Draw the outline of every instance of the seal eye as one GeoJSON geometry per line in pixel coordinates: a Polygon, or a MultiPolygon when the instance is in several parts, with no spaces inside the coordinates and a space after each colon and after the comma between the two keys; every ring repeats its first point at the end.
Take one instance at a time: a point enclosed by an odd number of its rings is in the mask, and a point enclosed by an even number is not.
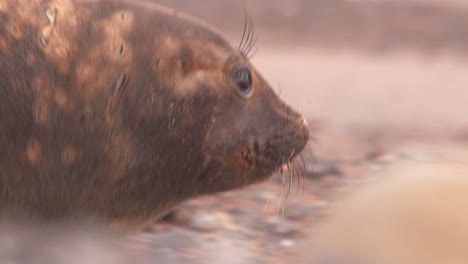
{"type": "Polygon", "coordinates": [[[242,67],[244,68],[237,69],[234,73],[233,77],[235,82],[236,83],[238,92],[244,97],[249,97],[252,91],[252,78],[250,70],[246,67],[242,67]]]}

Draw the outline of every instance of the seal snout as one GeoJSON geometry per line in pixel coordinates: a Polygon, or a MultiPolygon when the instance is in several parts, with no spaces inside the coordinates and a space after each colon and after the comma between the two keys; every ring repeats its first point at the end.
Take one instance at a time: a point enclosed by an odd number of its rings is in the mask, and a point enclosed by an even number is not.
{"type": "Polygon", "coordinates": [[[266,159],[268,160],[277,167],[289,162],[297,156],[305,147],[309,140],[310,136],[310,131],[304,118],[302,116],[297,120],[288,122],[288,124],[278,130],[277,134],[273,136],[266,141],[264,154],[266,159]]]}

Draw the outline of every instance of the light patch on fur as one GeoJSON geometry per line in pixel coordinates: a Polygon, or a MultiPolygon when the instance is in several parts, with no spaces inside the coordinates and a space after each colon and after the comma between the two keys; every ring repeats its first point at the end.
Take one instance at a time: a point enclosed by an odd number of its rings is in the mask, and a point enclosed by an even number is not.
{"type": "Polygon", "coordinates": [[[162,68],[173,67],[174,62],[173,61],[177,55],[181,47],[181,44],[179,40],[171,36],[165,36],[162,40],[158,41],[160,36],[156,36],[156,41],[158,44],[158,52],[155,52],[153,60],[155,61],[153,70],[157,72],[162,68]]]}
{"type": "Polygon", "coordinates": [[[7,22],[6,27],[6,28],[9,34],[13,36],[15,39],[19,40],[23,38],[24,36],[24,34],[23,29],[21,24],[15,22],[15,21],[14,21],[7,22]]]}
{"type": "Polygon", "coordinates": [[[32,165],[36,165],[39,163],[41,156],[41,146],[39,142],[35,139],[28,144],[26,151],[26,155],[28,160],[32,165]]]}
{"type": "Polygon", "coordinates": [[[82,97],[89,99],[95,98],[97,94],[98,94],[107,88],[108,83],[108,73],[103,69],[98,70],[97,66],[92,61],[99,61],[99,53],[95,52],[90,52],[89,57],[83,60],[77,68],[76,72],[76,76],[81,88],[79,91],[82,97]]]}
{"type": "Polygon", "coordinates": [[[131,50],[126,40],[126,35],[132,30],[134,22],[134,18],[132,13],[128,11],[119,11],[114,14],[110,19],[104,21],[98,25],[102,31],[105,35],[104,47],[102,47],[102,51],[107,57],[110,61],[115,62],[128,63],[131,58],[131,50]]]}
{"type": "Polygon", "coordinates": [[[201,87],[210,88],[214,87],[218,88],[223,81],[221,77],[221,71],[217,72],[212,71],[204,69],[199,69],[201,70],[196,70],[183,78],[177,86],[176,93],[177,96],[182,97],[189,97],[196,93],[201,87]]]}
{"type": "Polygon", "coordinates": [[[74,163],[76,161],[77,157],[77,153],[76,149],[72,146],[70,145],[66,145],[63,150],[62,153],[62,161],[63,161],[65,165],[70,165],[74,163]]]}
{"type": "Polygon", "coordinates": [[[68,100],[67,96],[63,90],[61,89],[56,89],[54,92],[54,100],[57,105],[60,109],[65,109],[68,105],[68,100]]]}
{"type": "Polygon", "coordinates": [[[43,96],[39,96],[35,101],[33,106],[34,118],[37,123],[42,125],[46,125],[48,123],[50,107],[49,104],[48,99],[47,99],[43,96]]]}
{"type": "Polygon", "coordinates": [[[38,15],[37,11],[41,9],[44,2],[39,0],[34,1],[24,0],[9,0],[3,1],[5,8],[5,12],[8,12],[10,19],[17,19],[17,21],[21,21],[24,25],[33,25],[42,24],[44,19],[38,15]],[[20,6],[22,8],[16,8],[20,6]]]}
{"type": "Polygon", "coordinates": [[[28,64],[28,65],[33,66],[36,64],[36,57],[34,53],[32,52],[28,52],[27,57],[26,55],[26,60],[28,64]]]}
{"type": "Polygon", "coordinates": [[[180,70],[181,64],[179,59],[178,61],[178,55],[181,48],[180,40],[171,36],[167,36],[159,40],[162,36],[155,36],[156,40],[155,42],[158,44],[158,50],[154,53],[153,62],[153,71],[159,74],[164,83],[167,83],[169,87],[173,87],[177,90],[177,84],[180,79],[180,70]]]}
{"type": "Polygon", "coordinates": [[[76,73],[77,78],[83,88],[80,91],[81,95],[88,100],[94,98],[111,86],[110,80],[114,80],[119,77],[127,66],[131,63],[132,55],[131,45],[126,40],[126,35],[131,32],[134,24],[134,15],[128,11],[118,11],[110,18],[101,22],[96,25],[98,32],[102,32],[104,36],[104,40],[101,45],[97,45],[90,47],[86,55],[82,60],[77,68],[76,73]],[[104,64],[112,64],[112,68],[109,70],[101,66],[104,64]],[[101,68],[97,69],[96,62],[100,62],[101,68]],[[122,72],[117,71],[118,65],[122,70],[122,72]]]}
{"type": "Polygon", "coordinates": [[[83,62],[79,65],[78,65],[76,73],[77,78],[82,82],[85,82],[90,81],[91,78],[94,77],[95,74],[97,69],[96,68],[92,63],[83,62]]]}
{"type": "Polygon", "coordinates": [[[49,3],[44,12],[43,15],[46,19],[46,23],[41,29],[40,46],[46,55],[56,61],[62,71],[63,72],[67,71],[66,65],[68,65],[67,60],[71,53],[73,40],[77,30],[77,23],[78,19],[73,4],[69,1],[62,1],[53,1],[49,3]]]}
{"type": "Polygon", "coordinates": [[[45,125],[48,123],[50,108],[50,101],[51,95],[52,85],[45,75],[41,75],[32,82],[32,89],[36,97],[33,103],[32,109],[35,122],[41,125],[45,125]]]}
{"type": "MultiPolygon", "coordinates": [[[[222,65],[218,64],[228,57],[225,50],[209,42],[192,41],[189,45],[184,45],[181,39],[168,35],[158,42],[158,49],[153,59],[153,71],[158,72],[165,83],[170,87],[177,97],[184,98],[189,97],[197,92],[203,83],[205,87],[212,87],[221,82],[222,65]],[[184,49],[189,49],[191,58],[184,58],[184,49]],[[182,59],[186,60],[185,70],[182,59]],[[203,55],[208,53],[208,57],[203,55]],[[208,85],[208,81],[213,83],[208,85]]],[[[160,35],[155,38],[160,38],[160,35]]]]}
{"type": "Polygon", "coordinates": [[[7,20],[4,25],[7,30],[15,39],[19,40],[25,37],[24,28],[30,25],[35,25],[41,23],[36,11],[42,3],[41,1],[12,0],[1,0],[0,12],[4,12],[7,13],[7,20]],[[22,8],[18,8],[19,5],[22,8]]]}

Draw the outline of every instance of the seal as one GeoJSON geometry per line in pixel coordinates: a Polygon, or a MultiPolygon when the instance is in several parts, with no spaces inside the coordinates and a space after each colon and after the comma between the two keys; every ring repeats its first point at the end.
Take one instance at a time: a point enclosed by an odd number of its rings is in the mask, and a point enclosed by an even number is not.
{"type": "Polygon", "coordinates": [[[276,171],[295,158],[307,144],[310,132],[304,118],[281,100],[253,66],[244,52],[231,46],[216,29],[192,17],[150,2],[129,0],[0,0],[0,212],[8,216],[23,215],[48,221],[85,215],[116,223],[138,225],[154,219],[181,202],[199,196],[239,188],[267,179],[276,171]]]}

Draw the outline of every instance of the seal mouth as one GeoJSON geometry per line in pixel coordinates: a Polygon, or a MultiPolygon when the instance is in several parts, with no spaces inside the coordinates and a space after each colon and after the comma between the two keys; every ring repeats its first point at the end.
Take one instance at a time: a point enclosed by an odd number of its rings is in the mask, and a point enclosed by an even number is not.
{"type": "Polygon", "coordinates": [[[254,144],[258,157],[257,159],[259,166],[268,167],[274,170],[280,169],[284,166],[290,163],[305,149],[310,137],[310,130],[304,118],[300,118],[296,124],[297,125],[296,129],[274,135],[266,141],[262,154],[258,151],[254,144]]]}
{"type": "Polygon", "coordinates": [[[298,144],[291,144],[288,139],[283,139],[279,141],[276,139],[269,140],[262,151],[258,142],[254,142],[253,147],[249,148],[245,147],[240,149],[235,153],[234,158],[237,162],[243,164],[243,167],[250,170],[257,170],[272,173],[280,169],[294,161],[294,160],[303,150],[307,144],[308,140],[308,136],[298,144]]]}

